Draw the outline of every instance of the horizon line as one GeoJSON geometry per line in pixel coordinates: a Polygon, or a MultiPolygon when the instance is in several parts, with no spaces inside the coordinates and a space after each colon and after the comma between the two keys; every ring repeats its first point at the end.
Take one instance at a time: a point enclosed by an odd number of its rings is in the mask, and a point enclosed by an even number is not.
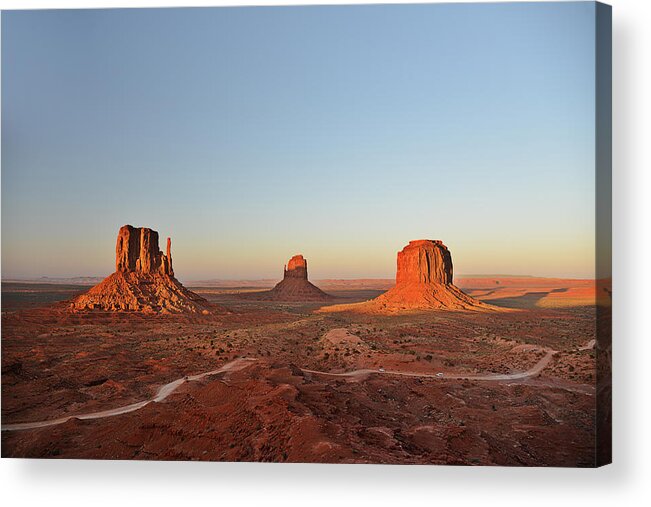
{"type": "MultiPolygon", "coordinates": [[[[596,276],[592,277],[570,276],[555,276],[512,274],[462,274],[454,275],[453,278],[524,278],[550,279],[579,280],[599,280],[596,276]]],[[[104,279],[113,273],[106,275],[86,275],[64,276],[50,276],[46,275],[30,277],[0,277],[0,283],[23,282],[35,282],[47,280],[66,280],[89,279],[104,279]]],[[[250,282],[259,281],[280,280],[281,277],[248,277],[231,278],[208,277],[204,278],[183,278],[184,283],[201,282],[232,282],[245,281],[250,282]]],[[[362,277],[353,278],[339,277],[330,277],[310,278],[315,281],[334,280],[343,280],[347,281],[362,280],[395,280],[396,276],[388,277],[362,277]]]]}

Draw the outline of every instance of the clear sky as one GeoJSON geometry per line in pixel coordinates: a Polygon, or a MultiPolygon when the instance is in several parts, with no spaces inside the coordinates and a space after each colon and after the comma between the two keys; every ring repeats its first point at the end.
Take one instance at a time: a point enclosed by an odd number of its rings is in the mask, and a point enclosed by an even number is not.
{"type": "Polygon", "coordinates": [[[116,235],[120,225],[148,226],[171,238],[175,270],[180,279],[279,277],[289,256],[301,252],[308,259],[311,278],[393,277],[396,253],[411,239],[441,239],[451,248],[456,274],[517,274],[594,277],[594,139],[595,5],[591,2],[566,3],[390,5],[366,6],[2,12],[2,276],[11,277],[105,275],[113,271],[116,235]]]}

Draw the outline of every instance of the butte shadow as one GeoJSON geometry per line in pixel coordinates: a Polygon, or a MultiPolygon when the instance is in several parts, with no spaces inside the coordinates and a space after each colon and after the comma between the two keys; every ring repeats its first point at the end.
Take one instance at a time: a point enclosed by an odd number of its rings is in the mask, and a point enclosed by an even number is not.
{"type": "Polygon", "coordinates": [[[302,255],[298,254],[293,256],[284,268],[284,273],[283,280],[278,283],[274,288],[268,291],[240,294],[240,298],[263,301],[294,302],[329,302],[339,298],[326,293],[308,281],[307,261],[302,255]]]}
{"type": "Polygon", "coordinates": [[[358,303],[335,305],[321,308],[317,311],[326,313],[347,311],[363,313],[391,314],[410,311],[444,310],[497,312],[506,310],[479,301],[466,294],[453,284],[453,268],[450,250],[439,240],[413,240],[397,254],[397,264],[396,285],[385,293],[369,301],[358,303]]]}
{"type": "Polygon", "coordinates": [[[128,311],[147,313],[198,313],[206,315],[212,313],[226,313],[227,310],[212,304],[202,297],[186,289],[174,276],[171,252],[171,239],[167,239],[166,255],[159,250],[158,233],[148,228],[135,228],[128,224],[119,229],[116,247],[116,271],[85,293],[73,299],[69,305],[73,311],[96,310],[124,312],[128,311]]]}

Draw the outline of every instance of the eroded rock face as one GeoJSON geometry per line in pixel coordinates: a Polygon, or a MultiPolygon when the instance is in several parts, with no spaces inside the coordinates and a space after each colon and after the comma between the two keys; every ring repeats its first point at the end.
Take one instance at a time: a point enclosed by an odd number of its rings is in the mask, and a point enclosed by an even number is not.
{"type": "Polygon", "coordinates": [[[493,308],[465,294],[453,284],[453,269],[451,253],[441,240],[417,240],[409,242],[397,256],[396,286],[369,303],[389,312],[404,310],[448,309],[455,310],[479,310],[493,308]]]}
{"type": "Polygon", "coordinates": [[[119,230],[116,246],[116,272],[126,273],[131,272],[146,274],[159,273],[173,276],[171,256],[171,239],[167,237],[167,256],[159,250],[159,241],[158,232],[148,228],[136,228],[130,225],[125,225],[119,230]]]}
{"type": "Polygon", "coordinates": [[[385,293],[372,300],[363,303],[326,307],[320,310],[325,312],[348,311],[356,311],[364,313],[393,313],[416,310],[468,310],[499,311],[497,307],[485,304],[467,295],[453,284],[453,267],[450,251],[440,240],[416,240],[411,242],[398,253],[397,260],[396,285],[385,293]]]}
{"type": "Polygon", "coordinates": [[[153,313],[210,313],[217,308],[202,297],[188,290],[174,277],[171,252],[171,239],[167,237],[166,255],[159,250],[158,233],[150,228],[137,228],[126,224],[119,231],[116,246],[116,271],[100,283],[72,301],[71,308],[77,310],[130,311],[153,313]]]}
{"type": "Polygon", "coordinates": [[[307,280],[307,262],[303,255],[299,254],[292,257],[289,261],[284,270],[284,278],[299,278],[307,280]]]}
{"type": "Polygon", "coordinates": [[[397,254],[397,265],[396,284],[407,283],[435,283],[447,285],[452,284],[453,278],[453,269],[451,255],[447,247],[439,240],[416,240],[411,242],[397,254]]]}

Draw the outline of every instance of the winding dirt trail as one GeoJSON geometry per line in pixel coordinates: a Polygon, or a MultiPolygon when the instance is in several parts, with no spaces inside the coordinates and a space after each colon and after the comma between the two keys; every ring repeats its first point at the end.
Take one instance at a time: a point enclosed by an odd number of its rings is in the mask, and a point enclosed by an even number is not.
{"type": "Polygon", "coordinates": [[[333,373],[307,369],[301,369],[301,371],[322,376],[352,378],[362,379],[371,374],[401,376],[422,378],[471,380],[484,381],[504,381],[522,379],[538,375],[549,363],[556,351],[552,350],[547,350],[545,356],[538,361],[531,369],[523,372],[508,374],[455,374],[449,373],[431,374],[389,370],[389,371],[370,369],[362,369],[341,373],[333,373]]]}
{"type": "Polygon", "coordinates": [[[150,399],[119,407],[112,409],[84,414],[66,416],[61,418],[35,422],[21,423],[2,425],[1,431],[14,431],[40,428],[62,424],[74,418],[82,420],[97,419],[110,417],[136,411],[153,402],[157,403],[164,400],[183,384],[186,382],[199,380],[203,378],[221,373],[240,370],[257,360],[249,358],[239,358],[224,365],[218,369],[196,375],[183,377],[160,387],[155,396],[150,399]]]}
{"type": "MultiPolygon", "coordinates": [[[[138,410],[151,403],[162,402],[186,382],[199,380],[211,376],[222,373],[241,370],[258,360],[254,358],[238,358],[215,370],[194,375],[183,377],[162,386],[158,389],[155,396],[150,399],[107,410],[77,415],[72,415],[50,420],[2,425],[1,431],[15,431],[42,428],[62,424],[72,419],[88,420],[105,418],[120,415],[138,410]]],[[[351,378],[357,380],[363,380],[372,374],[448,380],[453,379],[483,381],[505,381],[526,379],[538,375],[550,362],[557,350],[539,348],[547,353],[531,368],[523,372],[507,374],[459,374],[449,373],[431,374],[400,371],[388,371],[373,369],[362,369],[341,373],[333,373],[301,368],[302,372],[327,377],[351,378]]],[[[584,350],[594,346],[593,340],[578,350],[584,350]]]]}

